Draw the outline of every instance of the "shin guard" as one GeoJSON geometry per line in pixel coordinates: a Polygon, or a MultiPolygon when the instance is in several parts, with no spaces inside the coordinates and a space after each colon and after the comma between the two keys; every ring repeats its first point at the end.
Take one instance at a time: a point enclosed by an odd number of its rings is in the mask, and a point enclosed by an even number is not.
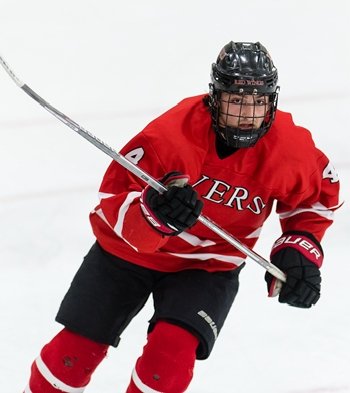
{"type": "Polygon", "coordinates": [[[184,393],[193,378],[193,370],[196,357],[196,351],[199,341],[196,337],[186,330],[173,324],[164,321],[160,321],[156,323],[153,331],[148,336],[148,342],[144,348],[142,356],[137,361],[136,366],[133,372],[130,384],[126,393],[184,393]]]}
{"type": "Polygon", "coordinates": [[[89,382],[92,374],[101,361],[104,359],[107,353],[108,345],[100,344],[72,332],[64,328],[51,342],[44,346],[39,356],[32,365],[30,381],[24,393],[82,393],[89,382]]]}

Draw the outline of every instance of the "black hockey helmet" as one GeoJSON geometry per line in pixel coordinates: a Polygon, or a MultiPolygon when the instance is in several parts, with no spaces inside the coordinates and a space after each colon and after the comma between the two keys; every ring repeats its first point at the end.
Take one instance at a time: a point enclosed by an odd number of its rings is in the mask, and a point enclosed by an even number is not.
{"type": "Polygon", "coordinates": [[[270,56],[265,47],[259,43],[234,42],[230,41],[220,52],[216,62],[212,64],[209,97],[209,104],[214,129],[227,145],[238,148],[254,146],[257,141],[270,129],[275,116],[279,87],[277,86],[278,74],[270,56]],[[235,97],[235,102],[239,102],[236,96],[241,96],[240,109],[236,115],[229,113],[227,109],[223,110],[228,105],[222,105],[223,93],[227,93],[224,97],[235,97]],[[264,114],[258,117],[255,104],[245,104],[246,96],[253,96],[255,102],[258,97],[263,97],[266,102],[264,114]],[[243,105],[248,105],[252,107],[250,116],[244,115],[243,105]],[[245,122],[245,128],[240,128],[241,122],[245,122]],[[252,128],[246,127],[247,123],[252,124],[252,128]],[[259,127],[253,127],[253,124],[260,123],[259,127]],[[233,122],[235,126],[231,125],[233,117],[237,118],[233,122]],[[231,116],[231,121],[226,122],[231,116]]]}

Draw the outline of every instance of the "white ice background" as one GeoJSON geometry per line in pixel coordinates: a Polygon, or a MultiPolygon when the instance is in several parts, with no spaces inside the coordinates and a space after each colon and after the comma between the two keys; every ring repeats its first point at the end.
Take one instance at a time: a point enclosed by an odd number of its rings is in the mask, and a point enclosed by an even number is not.
{"type": "MultiPolygon", "coordinates": [[[[323,241],[325,252],[321,301],[311,310],[294,309],[267,298],[262,268],[251,260],[242,273],[240,292],[210,358],[196,364],[194,380],[187,392],[194,393],[341,393],[350,392],[350,313],[349,200],[350,144],[349,111],[350,105],[349,2],[342,0],[275,0],[239,2],[235,1],[164,0],[112,1],[73,0],[49,1],[0,0],[0,52],[23,80],[52,104],[109,144],[118,149],[153,118],[183,98],[207,91],[210,67],[222,46],[229,41],[260,41],[267,46],[279,70],[281,87],[280,108],[293,113],[296,122],[310,129],[318,146],[327,153],[340,175],[345,203],[323,241]]],[[[89,211],[97,204],[97,190],[110,159],[53,117],[19,89],[1,68],[0,71],[0,393],[21,393],[27,382],[31,363],[45,343],[62,328],[54,322],[55,314],[75,272],[94,239],[88,221],[89,211]]],[[[124,393],[134,364],[145,342],[147,322],[153,312],[149,302],[123,335],[119,348],[110,350],[108,357],[96,372],[86,393],[124,393]]],[[[267,257],[272,243],[280,234],[277,218],[273,213],[255,250],[267,257]]]]}

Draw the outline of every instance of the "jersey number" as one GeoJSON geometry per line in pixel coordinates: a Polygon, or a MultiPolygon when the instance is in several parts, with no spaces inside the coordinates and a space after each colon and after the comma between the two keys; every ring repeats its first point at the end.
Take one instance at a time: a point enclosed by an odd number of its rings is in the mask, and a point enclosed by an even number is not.
{"type": "Polygon", "coordinates": [[[125,155],[125,159],[126,158],[131,162],[135,164],[139,164],[138,163],[142,158],[144,156],[144,152],[143,148],[139,147],[131,151],[125,155]]]}
{"type": "Polygon", "coordinates": [[[338,175],[335,170],[334,166],[329,162],[327,166],[325,168],[323,172],[323,179],[330,179],[331,184],[332,183],[335,183],[339,181],[339,179],[338,175]]]}

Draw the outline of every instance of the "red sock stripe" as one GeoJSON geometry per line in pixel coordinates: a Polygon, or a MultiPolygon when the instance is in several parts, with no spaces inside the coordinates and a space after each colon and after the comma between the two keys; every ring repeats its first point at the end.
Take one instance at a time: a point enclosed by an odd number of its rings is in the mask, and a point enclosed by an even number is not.
{"type": "Polygon", "coordinates": [[[40,372],[38,367],[36,361],[32,364],[31,372],[31,376],[29,384],[24,393],[69,393],[68,390],[63,390],[63,386],[61,384],[62,389],[59,389],[56,383],[56,386],[50,381],[40,372]]]}
{"type": "Polygon", "coordinates": [[[193,334],[183,328],[164,321],[160,321],[156,325],[154,329],[148,336],[148,342],[144,349],[142,356],[138,360],[133,374],[132,383],[129,387],[127,393],[158,393],[162,392],[173,393],[181,393],[186,390],[193,376],[193,370],[196,357],[196,351],[199,341],[193,334]]]}
{"type": "Polygon", "coordinates": [[[96,368],[106,355],[108,346],[103,344],[99,344],[65,329],[63,329],[54,339],[43,348],[40,355],[33,364],[29,387],[32,393],[82,393],[89,382],[92,374],[96,368]]]}

